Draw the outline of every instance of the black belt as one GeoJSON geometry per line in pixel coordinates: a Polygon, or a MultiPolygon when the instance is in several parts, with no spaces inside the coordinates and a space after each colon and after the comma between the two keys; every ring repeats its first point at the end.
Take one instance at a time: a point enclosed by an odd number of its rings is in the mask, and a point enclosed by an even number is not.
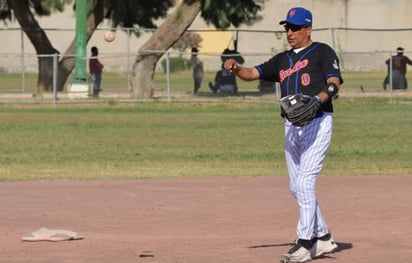
{"type": "Polygon", "coordinates": [[[318,112],[317,113],[315,117],[316,118],[322,117],[325,113],[326,112],[320,111],[318,112]]]}

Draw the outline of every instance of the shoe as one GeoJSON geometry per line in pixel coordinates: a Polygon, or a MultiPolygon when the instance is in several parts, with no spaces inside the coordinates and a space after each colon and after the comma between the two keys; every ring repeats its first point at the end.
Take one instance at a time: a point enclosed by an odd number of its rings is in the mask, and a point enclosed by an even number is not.
{"type": "Polygon", "coordinates": [[[337,248],[338,247],[331,234],[329,232],[328,234],[322,237],[318,238],[316,238],[314,243],[310,251],[312,259],[313,258],[319,257],[326,254],[331,253],[333,253],[337,248]]]}
{"type": "Polygon", "coordinates": [[[214,94],[218,93],[217,92],[217,90],[216,87],[211,83],[213,82],[209,82],[208,84],[210,89],[213,93],[214,94]]]}
{"type": "Polygon", "coordinates": [[[208,84],[210,89],[213,91],[214,91],[214,84],[213,86],[212,82],[209,82],[208,84]]]}
{"type": "Polygon", "coordinates": [[[306,262],[311,261],[311,251],[302,246],[299,242],[299,241],[294,244],[294,245],[287,253],[282,255],[280,259],[280,263],[285,263],[306,262]]]}

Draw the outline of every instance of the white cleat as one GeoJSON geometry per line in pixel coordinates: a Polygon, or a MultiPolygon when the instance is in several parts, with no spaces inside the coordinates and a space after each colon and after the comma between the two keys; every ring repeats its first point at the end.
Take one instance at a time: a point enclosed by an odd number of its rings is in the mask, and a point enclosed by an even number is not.
{"type": "Polygon", "coordinates": [[[280,263],[299,263],[311,261],[311,251],[305,248],[301,245],[301,244],[297,243],[288,251],[288,253],[282,255],[280,259],[280,263]]]}
{"type": "Polygon", "coordinates": [[[331,235],[332,234],[328,234],[323,237],[319,238],[317,238],[312,247],[310,251],[311,257],[314,258],[330,253],[333,253],[337,248],[338,247],[336,243],[333,239],[331,235]]]}

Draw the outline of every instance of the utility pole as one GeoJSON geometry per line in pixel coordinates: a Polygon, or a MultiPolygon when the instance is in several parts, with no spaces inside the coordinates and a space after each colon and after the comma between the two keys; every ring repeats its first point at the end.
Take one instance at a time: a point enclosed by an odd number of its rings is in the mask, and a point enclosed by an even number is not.
{"type": "Polygon", "coordinates": [[[88,97],[90,93],[89,88],[89,84],[87,70],[87,53],[86,49],[87,39],[87,0],[76,0],[76,8],[75,12],[76,16],[75,48],[75,63],[74,74],[73,74],[71,87],[69,88],[69,92],[68,96],[71,98],[84,98],[88,97]]]}

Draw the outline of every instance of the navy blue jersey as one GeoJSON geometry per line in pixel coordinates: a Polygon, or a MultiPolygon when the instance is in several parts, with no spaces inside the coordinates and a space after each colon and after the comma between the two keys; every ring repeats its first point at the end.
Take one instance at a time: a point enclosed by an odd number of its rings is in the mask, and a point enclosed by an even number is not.
{"type": "MultiPolygon", "coordinates": [[[[315,42],[308,47],[296,54],[293,50],[286,51],[278,54],[262,64],[255,67],[260,72],[260,79],[275,82],[279,82],[281,87],[281,98],[288,95],[300,93],[311,96],[315,96],[323,90],[326,84],[326,80],[331,77],[338,77],[341,83],[344,83],[340,72],[339,61],[336,54],[331,47],[323,43],[315,42]]],[[[333,112],[332,100],[323,103],[320,110],[327,112],[333,112]]]]}

